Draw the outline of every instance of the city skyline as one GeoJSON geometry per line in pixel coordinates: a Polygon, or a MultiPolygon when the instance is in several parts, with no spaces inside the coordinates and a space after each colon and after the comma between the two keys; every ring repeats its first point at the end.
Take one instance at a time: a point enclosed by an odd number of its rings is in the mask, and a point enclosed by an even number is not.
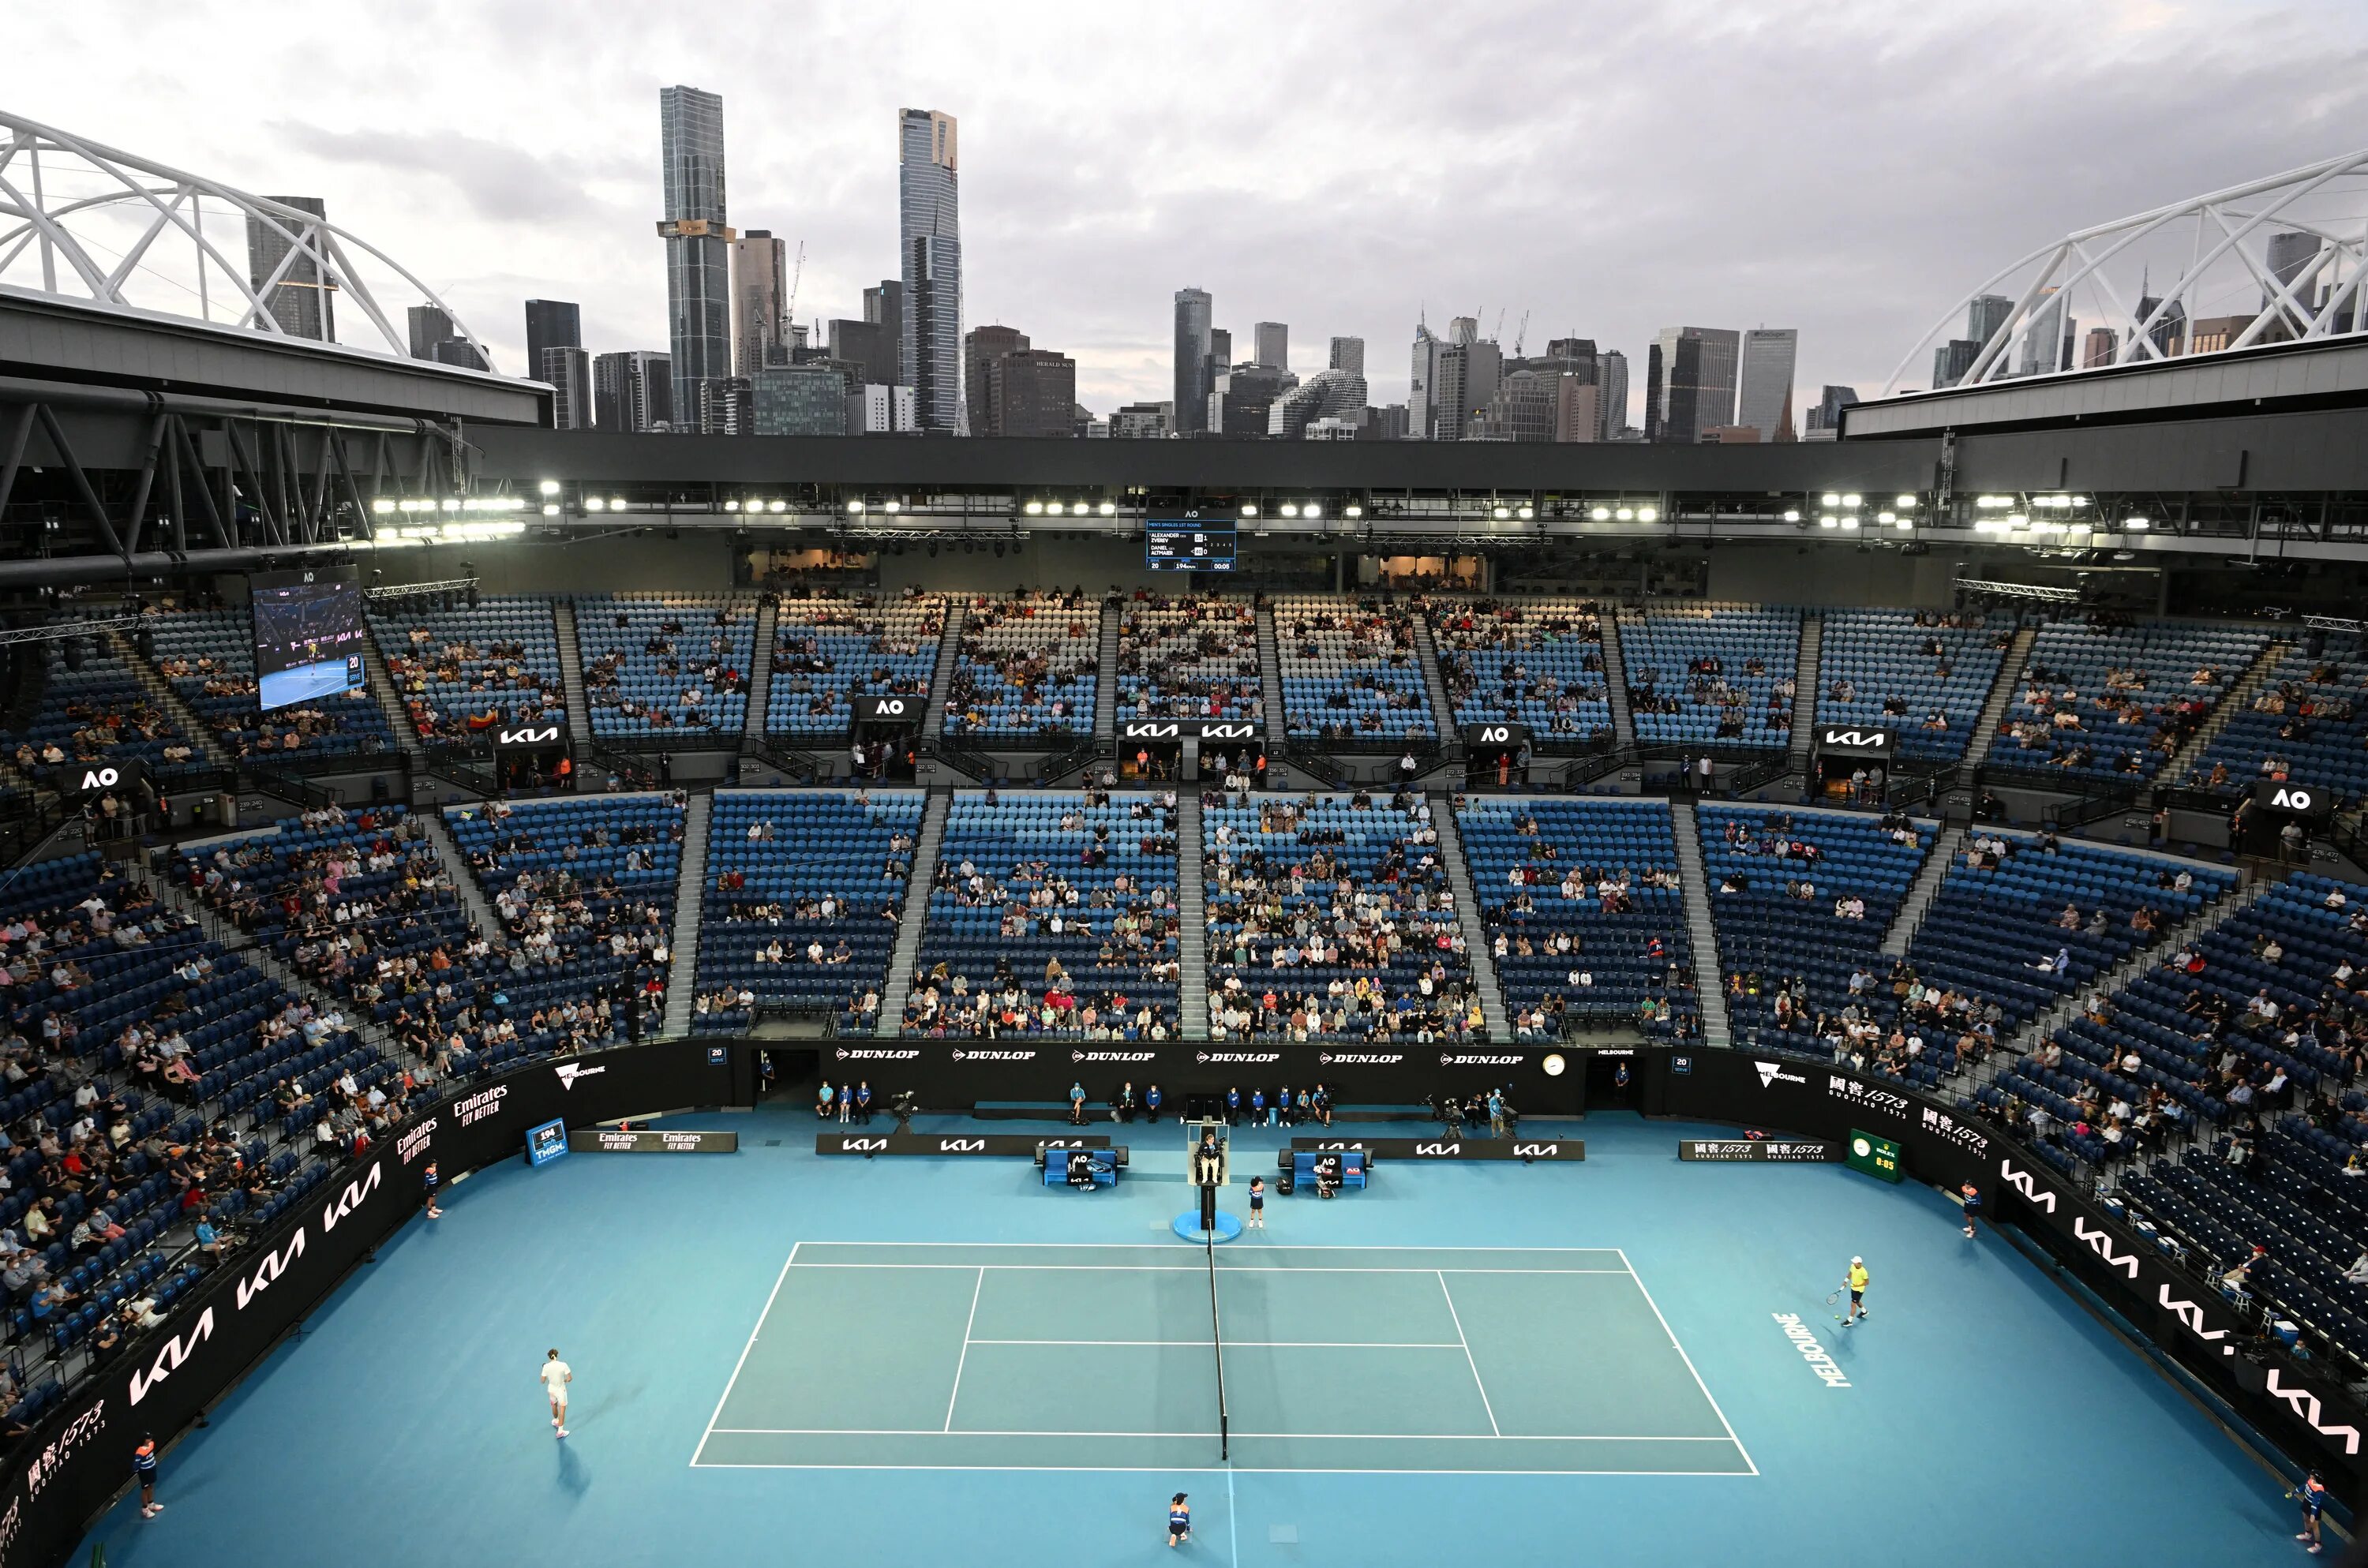
{"type": "Polygon", "coordinates": [[[1626,357],[1636,425],[1650,337],[1670,322],[1796,327],[1795,425],[1822,383],[1876,386],[1931,321],[1996,266],[2066,229],[2339,151],[2356,139],[2368,21],[2353,6],[2103,6],[2045,74],[1978,94],[1948,85],[1998,39],[2040,38],[2058,14],[2021,2],[1930,15],[1772,4],[1746,17],[1645,17],[1587,6],[1517,8],[1477,30],[1417,12],[1381,12],[1342,24],[1258,13],[1254,34],[1146,17],[973,26],[963,10],[923,6],[880,24],[833,21],[833,70],[813,72],[795,40],[721,37],[713,6],[659,20],[594,4],[566,28],[517,6],[457,16],[442,53],[500,59],[519,94],[468,97],[398,46],[392,18],[352,17],[346,43],[396,61],[365,81],[318,68],[322,49],[271,36],[232,50],[194,17],[160,17],[97,0],[74,21],[35,14],[18,29],[14,108],[265,192],[305,191],[420,273],[511,373],[527,373],[520,301],[579,300],[594,353],[670,349],[664,278],[646,225],[664,210],[648,110],[658,87],[690,83],[724,98],[731,132],[734,217],[807,249],[799,324],[858,316],[862,290],[897,275],[897,194],[880,128],[901,107],[927,104],[963,121],[963,322],[1012,321],[1077,361],[1078,398],[1099,412],[1169,395],[1173,291],[1204,287],[1239,344],[1261,319],[1288,323],[1304,344],[1362,336],[1375,404],[1406,401],[1403,350],[1417,320],[1474,316],[1507,350],[1525,312],[1531,343],[1579,335],[1626,357]],[[1205,48],[1201,74],[1325,118],[1331,151],[1316,164],[1273,157],[1270,135],[1212,114],[1155,65],[1205,48]],[[90,28],[121,23],[192,68],[95,101],[65,72],[90,28]],[[1583,151],[1582,125],[1643,108],[1684,82],[1711,109],[1693,136],[1583,151]],[[1158,79],[1098,113],[1091,136],[1025,82],[1038,65],[1158,79]],[[1587,112],[1504,87],[1582,56],[1600,90],[1587,112]],[[271,88],[267,112],[222,117],[199,81],[215,62],[271,88]],[[1417,97],[1375,90],[1374,74],[1428,60],[1417,97]],[[2287,115],[2242,109],[2275,69],[2287,115]],[[1737,136],[1743,102],[1783,136],[1737,136]]]}

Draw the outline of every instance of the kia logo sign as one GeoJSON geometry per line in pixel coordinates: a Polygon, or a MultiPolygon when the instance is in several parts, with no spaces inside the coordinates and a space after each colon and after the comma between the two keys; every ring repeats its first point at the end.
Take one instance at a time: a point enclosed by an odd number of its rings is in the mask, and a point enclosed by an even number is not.
{"type": "Polygon", "coordinates": [[[142,1402],[153,1387],[165,1381],[173,1371],[179,1369],[200,1344],[211,1337],[215,1325],[214,1311],[210,1305],[201,1313],[197,1323],[187,1335],[169,1338],[163,1344],[151,1366],[143,1371],[135,1371],[131,1381],[129,1404],[135,1405],[142,1402]]]}
{"type": "Polygon", "coordinates": [[[1121,720],[1118,737],[1126,741],[1178,741],[1190,736],[1202,740],[1251,740],[1258,734],[1258,726],[1250,721],[1202,719],[1121,720]]]}
{"type": "Polygon", "coordinates": [[[550,745],[559,742],[564,733],[564,726],[555,724],[496,731],[496,744],[505,747],[550,745]]]}
{"type": "Polygon", "coordinates": [[[1818,744],[1819,750],[1874,755],[1888,755],[1894,748],[1894,733],[1884,728],[1869,729],[1826,727],[1819,731],[1818,744]]]}
{"type": "Polygon", "coordinates": [[[1123,727],[1123,738],[1139,740],[1180,738],[1180,724],[1175,722],[1129,722],[1123,727]]]}

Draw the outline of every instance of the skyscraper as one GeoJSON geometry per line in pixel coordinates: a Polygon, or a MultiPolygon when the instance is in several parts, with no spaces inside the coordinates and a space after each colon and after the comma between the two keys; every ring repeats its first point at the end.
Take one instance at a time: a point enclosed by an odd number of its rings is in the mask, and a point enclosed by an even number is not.
{"type": "Polygon", "coordinates": [[[1598,356],[1598,412],[1600,426],[1597,439],[1609,442],[1620,438],[1625,430],[1629,396],[1629,374],[1624,354],[1615,349],[1601,350],[1598,356]]]}
{"type": "Polygon", "coordinates": [[[1465,438],[1479,413],[1497,396],[1502,378],[1502,355],[1497,343],[1478,338],[1476,319],[1462,316],[1451,322],[1451,340],[1436,351],[1430,393],[1432,411],[1431,439],[1458,440],[1465,438]]]}
{"type": "Polygon", "coordinates": [[[995,324],[973,328],[963,339],[963,380],[972,436],[996,436],[1009,433],[998,428],[989,380],[992,362],[1010,354],[1026,351],[1030,347],[1029,337],[1016,329],[995,324]]]}
{"type": "Polygon", "coordinates": [[[951,433],[959,427],[962,397],[961,363],[962,246],[960,235],[957,128],[954,117],[936,111],[906,108],[901,111],[899,178],[902,304],[899,335],[899,382],[914,387],[916,426],[921,430],[951,433]]]}
{"type": "Polygon", "coordinates": [[[2086,336],[2081,359],[2082,368],[2096,368],[2113,364],[2118,345],[2118,335],[2113,329],[2098,325],[2090,329],[2086,336]]]}
{"type": "Polygon", "coordinates": [[[734,363],[735,373],[746,378],[763,367],[790,362],[786,331],[789,281],[786,244],[765,230],[749,230],[733,242],[731,258],[735,343],[734,363]]]}
{"type": "Polygon", "coordinates": [[[1188,436],[1203,432],[1207,425],[1207,398],[1212,385],[1207,369],[1212,347],[1212,299],[1205,290],[1189,287],[1175,292],[1172,433],[1188,436]]]}
{"type": "Polygon", "coordinates": [[[1418,324],[1411,349],[1409,397],[1407,405],[1408,438],[1432,439],[1434,421],[1433,389],[1437,373],[1437,357],[1441,345],[1424,322],[1418,324]]]}
{"type": "Polygon", "coordinates": [[[1984,345],[2011,318],[2014,301],[2003,296],[1981,295],[1974,298],[1968,304],[1966,338],[1979,346],[1984,345]]]}
{"type": "Polygon", "coordinates": [[[554,388],[553,427],[559,429],[578,429],[593,427],[595,417],[591,358],[585,349],[573,346],[557,346],[544,348],[537,361],[533,379],[547,382],[554,388]]]}
{"type": "Polygon", "coordinates": [[[1650,349],[1647,370],[1646,439],[1656,442],[1691,445],[1701,440],[1705,430],[1733,424],[1739,335],[1732,330],[1674,326],[1657,334],[1650,349]]]}
{"type": "Polygon", "coordinates": [[[1797,330],[1758,327],[1745,331],[1741,341],[1739,387],[1733,424],[1758,429],[1760,442],[1775,442],[1782,428],[1787,440],[1791,438],[1791,403],[1797,352],[1797,330]]]}
{"type": "MultiPolygon", "coordinates": [[[[250,283],[273,320],[287,335],[325,342],[335,340],[333,286],[312,254],[295,255],[298,241],[318,230],[293,218],[279,217],[277,226],[251,216],[246,221],[250,283]]],[[[312,215],[315,219],[325,219],[324,202],[320,198],[282,196],[265,199],[312,215]]]]}
{"type": "Polygon", "coordinates": [[[1288,327],[1285,323],[1261,322],[1253,324],[1254,343],[1253,362],[1261,368],[1278,369],[1288,369],[1288,327]]]}
{"type": "Polygon", "coordinates": [[[592,369],[593,397],[596,423],[602,428],[615,432],[645,433],[672,420],[672,381],[668,356],[652,351],[624,351],[600,354],[594,358],[592,369]]]}
{"type": "Polygon", "coordinates": [[[1362,376],[1364,371],[1365,342],[1360,336],[1336,336],[1330,339],[1327,368],[1362,376]]]}
{"type": "MultiPolygon", "coordinates": [[[[581,347],[580,313],[577,303],[558,301],[527,300],[524,306],[527,344],[526,375],[533,379],[543,379],[544,351],[553,347],[581,347]]],[[[583,409],[584,424],[589,426],[592,412],[587,404],[583,409]]],[[[446,335],[450,335],[449,322],[446,335]]]]}
{"type": "MultiPolygon", "coordinates": [[[[449,312],[438,306],[419,305],[407,307],[406,317],[409,356],[416,359],[434,361],[437,358],[438,346],[454,335],[453,322],[449,312]]],[[[530,377],[534,375],[537,361],[530,360],[526,372],[530,377]]]]}
{"type": "Polygon", "coordinates": [[[2070,341],[2077,325],[2066,314],[2066,299],[2055,286],[2043,289],[2027,320],[2018,370],[2019,375],[2053,373],[2066,367],[2070,358],[2070,341]]]}
{"type": "MultiPolygon", "coordinates": [[[[1075,398],[1076,365],[1072,358],[1056,351],[1022,348],[992,358],[985,365],[985,415],[990,434],[1007,437],[1065,437],[1071,433],[1075,398]]],[[[974,430],[983,412],[975,404],[972,410],[974,430]]]]}
{"type": "Polygon", "coordinates": [[[723,380],[731,374],[730,244],[734,234],[727,225],[723,109],[720,95],[679,85],[660,89],[665,215],[655,227],[666,244],[673,406],[684,428],[699,429],[702,410],[714,411],[727,405],[701,392],[706,383],[723,380]]]}

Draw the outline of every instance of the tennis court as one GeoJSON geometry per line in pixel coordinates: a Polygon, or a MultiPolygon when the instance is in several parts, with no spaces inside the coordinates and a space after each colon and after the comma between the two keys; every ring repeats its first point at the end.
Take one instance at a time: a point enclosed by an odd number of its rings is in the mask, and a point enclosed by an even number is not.
{"type": "Polygon", "coordinates": [[[794,1246],[691,1460],[695,1467],[971,1468],[1190,1471],[1218,1468],[1221,1372],[1233,1468],[1252,1471],[1691,1474],[1757,1474],[1755,1466],[1621,1251],[1241,1245],[1216,1253],[1213,1283],[1204,1252],[1186,1245],[803,1243],[794,1246]]]}

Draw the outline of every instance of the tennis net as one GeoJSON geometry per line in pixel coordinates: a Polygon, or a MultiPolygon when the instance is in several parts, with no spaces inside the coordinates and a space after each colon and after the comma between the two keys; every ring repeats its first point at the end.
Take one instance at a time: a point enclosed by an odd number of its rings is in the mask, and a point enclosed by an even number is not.
{"type": "Polygon", "coordinates": [[[1226,1395],[1223,1356],[1222,1325],[1218,1297],[1217,1275],[1214,1264],[1213,1235],[1204,1236],[1204,1249],[1207,1256],[1216,1379],[1221,1460],[1229,1460],[1229,1411],[1226,1395]]]}

